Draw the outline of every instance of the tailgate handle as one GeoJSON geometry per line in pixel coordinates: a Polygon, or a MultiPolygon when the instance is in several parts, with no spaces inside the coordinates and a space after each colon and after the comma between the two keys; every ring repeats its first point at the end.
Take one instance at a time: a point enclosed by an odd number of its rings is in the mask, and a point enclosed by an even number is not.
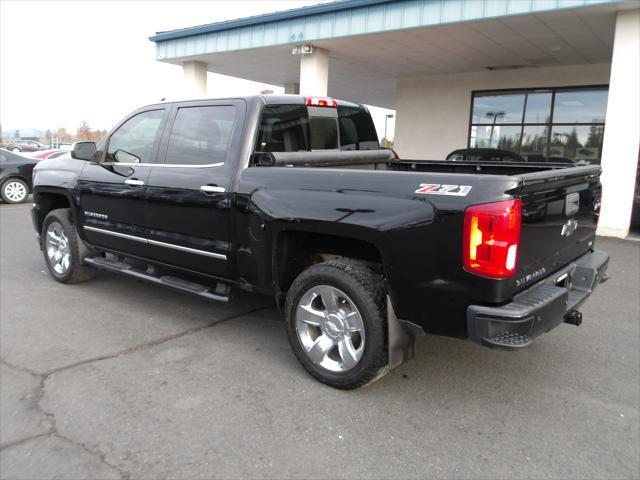
{"type": "Polygon", "coordinates": [[[580,196],[578,192],[574,192],[567,195],[565,199],[565,216],[569,216],[573,215],[579,211],[580,200],[580,196]]]}

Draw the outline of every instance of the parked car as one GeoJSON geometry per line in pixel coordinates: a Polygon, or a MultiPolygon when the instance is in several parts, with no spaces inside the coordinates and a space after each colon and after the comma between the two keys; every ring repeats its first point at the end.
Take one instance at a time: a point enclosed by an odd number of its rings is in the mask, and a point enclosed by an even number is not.
{"type": "Polygon", "coordinates": [[[34,158],[42,160],[49,158],[56,158],[68,153],[68,150],[52,149],[47,149],[49,150],[38,151],[27,154],[28,157],[34,158]]]}
{"type": "Polygon", "coordinates": [[[496,149],[484,148],[468,148],[464,149],[457,149],[448,154],[446,158],[447,161],[466,161],[489,162],[526,162],[525,158],[514,152],[496,149]]]}
{"type": "Polygon", "coordinates": [[[32,174],[34,166],[37,164],[37,160],[24,157],[5,150],[0,150],[0,196],[4,202],[13,204],[25,202],[32,189],[32,174]]]}
{"type": "Polygon", "coordinates": [[[547,157],[541,154],[527,154],[522,157],[528,162],[541,162],[558,163],[579,164],[583,164],[585,165],[591,163],[583,160],[573,160],[563,157],[552,156],[547,158],[547,157]]]}
{"type": "Polygon", "coordinates": [[[11,151],[15,153],[26,152],[33,152],[48,149],[45,145],[33,140],[16,140],[11,146],[11,151]]]}
{"type": "Polygon", "coordinates": [[[221,302],[229,301],[232,287],[272,296],[284,315],[289,342],[301,365],[317,379],[336,388],[351,389],[375,380],[414,355],[414,336],[429,333],[467,339],[488,347],[517,351],[564,322],[578,326],[583,320],[579,309],[599,283],[605,281],[609,255],[594,249],[596,221],[601,192],[599,166],[583,166],[439,161],[399,160],[388,150],[380,149],[373,121],[364,106],[326,98],[270,95],[228,99],[162,103],[141,108],[125,118],[97,145],[92,142],[76,142],[70,159],[49,159],[36,166],[32,221],[50,274],[57,282],[76,283],[91,279],[99,268],[221,302]]]}
{"type": "Polygon", "coordinates": [[[521,155],[511,151],[497,149],[483,148],[469,148],[455,150],[448,154],[446,158],[449,161],[467,161],[490,162],[514,162],[547,163],[563,163],[581,165],[587,165],[591,162],[580,160],[573,160],[562,157],[546,157],[541,154],[529,154],[521,155]]]}

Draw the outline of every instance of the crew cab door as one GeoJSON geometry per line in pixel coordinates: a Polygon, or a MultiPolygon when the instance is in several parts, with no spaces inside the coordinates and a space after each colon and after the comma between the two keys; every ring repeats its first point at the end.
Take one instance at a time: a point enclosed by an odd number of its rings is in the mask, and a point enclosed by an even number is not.
{"type": "Polygon", "coordinates": [[[156,160],[161,137],[167,115],[167,108],[156,108],[136,112],[122,122],[110,136],[106,144],[105,150],[99,163],[90,163],[84,168],[79,180],[79,191],[84,235],[91,244],[102,247],[136,255],[145,256],[146,220],[145,191],[152,166],[156,160]]]}
{"type": "Polygon", "coordinates": [[[242,123],[246,107],[243,101],[233,101],[204,101],[177,103],[172,111],[167,132],[162,143],[158,164],[152,170],[148,181],[146,196],[147,201],[148,243],[147,258],[217,277],[228,276],[228,257],[230,241],[230,185],[240,148],[242,123]]]}

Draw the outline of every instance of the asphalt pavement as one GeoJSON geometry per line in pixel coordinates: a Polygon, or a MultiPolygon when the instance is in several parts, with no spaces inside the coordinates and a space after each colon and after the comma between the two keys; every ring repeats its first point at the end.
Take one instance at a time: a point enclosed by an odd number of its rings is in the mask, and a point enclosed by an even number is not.
{"type": "Polygon", "coordinates": [[[426,337],[417,340],[417,358],[366,388],[346,393],[324,386],[307,375],[290,351],[279,313],[265,297],[238,293],[231,305],[217,304],[101,271],[93,281],[75,286],[62,285],[50,279],[32,232],[28,205],[0,207],[0,479],[27,478],[367,478],[640,478],[640,242],[599,238],[596,246],[611,253],[610,281],[599,288],[583,309],[583,326],[562,325],[520,353],[494,351],[453,339],[426,337]]]}

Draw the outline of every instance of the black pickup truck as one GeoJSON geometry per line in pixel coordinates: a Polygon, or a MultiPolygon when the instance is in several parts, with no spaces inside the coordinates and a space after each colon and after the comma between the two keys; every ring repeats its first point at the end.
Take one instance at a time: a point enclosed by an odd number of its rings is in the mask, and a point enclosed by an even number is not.
{"type": "Polygon", "coordinates": [[[338,388],[353,389],[372,381],[414,355],[415,336],[428,333],[467,339],[488,347],[516,350],[527,346],[537,337],[562,323],[581,324],[580,306],[606,276],[609,255],[593,248],[601,196],[600,166],[571,167],[565,164],[495,163],[400,160],[389,150],[381,149],[368,110],[361,105],[325,98],[294,96],[254,96],[240,98],[162,103],[141,108],[124,119],[98,145],[88,142],[75,143],[71,159],[44,160],[35,168],[33,222],[50,273],[58,282],[74,283],[90,279],[101,268],[218,301],[228,301],[231,287],[272,296],[284,314],[290,344],[299,361],[316,379],[338,388]]]}

